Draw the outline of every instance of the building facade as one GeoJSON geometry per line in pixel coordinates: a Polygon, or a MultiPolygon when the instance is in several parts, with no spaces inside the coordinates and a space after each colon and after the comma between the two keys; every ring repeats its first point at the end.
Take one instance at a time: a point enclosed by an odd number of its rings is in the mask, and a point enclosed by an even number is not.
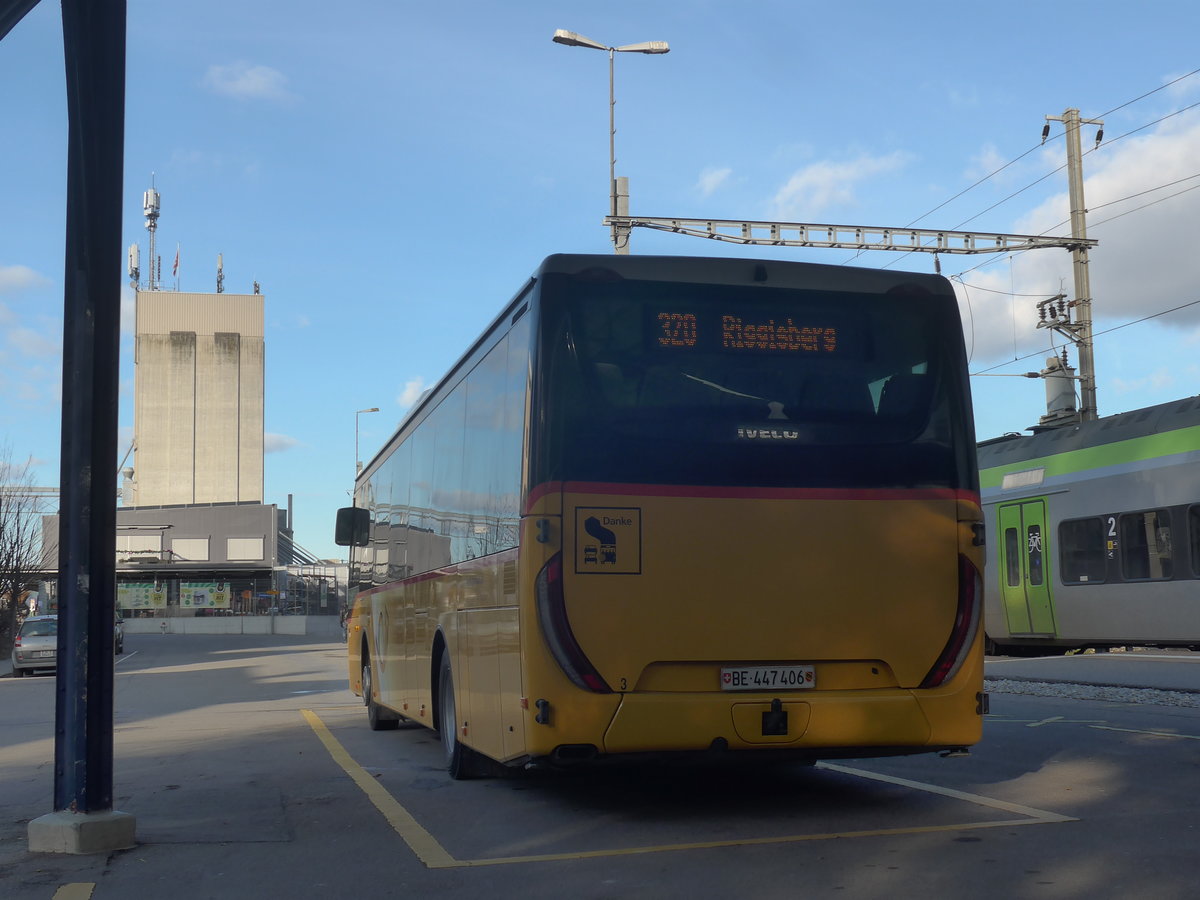
{"type": "MultiPolygon", "coordinates": [[[[293,543],[288,511],[255,502],[216,504],[117,508],[116,557],[117,609],[126,619],[287,614],[335,616],[345,602],[348,567],[343,563],[313,559],[293,543]]],[[[57,559],[59,516],[42,516],[42,544],[51,559],[57,559]]],[[[51,583],[43,588],[47,598],[43,613],[57,609],[51,583]]]]}
{"type": "Polygon", "coordinates": [[[136,294],[134,461],[126,502],[131,507],[227,503],[262,503],[264,495],[264,296],[260,294],[210,294],[139,290],[136,294]]]}

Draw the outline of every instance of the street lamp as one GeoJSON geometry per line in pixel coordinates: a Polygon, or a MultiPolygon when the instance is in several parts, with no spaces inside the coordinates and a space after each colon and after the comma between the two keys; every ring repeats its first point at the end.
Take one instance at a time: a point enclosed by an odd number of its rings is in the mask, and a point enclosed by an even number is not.
{"type": "Polygon", "coordinates": [[[361,472],[363,466],[359,456],[359,418],[361,414],[379,412],[379,408],[369,408],[356,411],[355,440],[356,476],[361,472]]]}
{"type": "MultiPolygon", "coordinates": [[[[616,52],[634,52],[646,54],[664,54],[670,51],[666,41],[649,41],[615,47],[606,45],[570,31],[557,29],[552,38],[554,42],[570,46],[578,46],[607,51],[609,56],[610,156],[610,216],[618,216],[618,193],[615,172],[615,109],[614,86],[614,57],[616,52]]],[[[615,224],[611,227],[615,253],[628,254],[628,235],[623,243],[618,239],[618,228],[615,224]]]]}

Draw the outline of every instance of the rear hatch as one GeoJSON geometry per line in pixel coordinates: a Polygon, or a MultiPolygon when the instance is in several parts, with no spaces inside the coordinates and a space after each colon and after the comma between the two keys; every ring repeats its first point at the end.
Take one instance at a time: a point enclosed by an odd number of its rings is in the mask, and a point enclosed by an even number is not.
{"type": "Polygon", "coordinates": [[[563,590],[567,620],[579,647],[611,689],[621,691],[722,691],[721,670],[729,667],[813,665],[816,690],[917,687],[934,665],[953,626],[958,604],[958,533],[956,501],[947,491],[808,491],[657,487],[649,497],[624,487],[605,492],[597,484],[574,490],[569,483],[564,493],[563,590]]]}

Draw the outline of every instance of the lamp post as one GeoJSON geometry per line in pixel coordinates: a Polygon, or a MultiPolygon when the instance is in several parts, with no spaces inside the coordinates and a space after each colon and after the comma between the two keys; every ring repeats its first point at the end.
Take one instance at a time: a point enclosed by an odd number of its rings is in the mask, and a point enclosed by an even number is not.
{"type": "Polygon", "coordinates": [[[379,408],[369,408],[356,411],[355,438],[356,478],[362,469],[362,464],[359,455],[359,418],[361,414],[379,412],[379,408]]]}
{"type": "MultiPolygon", "coordinates": [[[[615,174],[615,109],[614,86],[614,58],[616,52],[634,52],[646,54],[664,54],[670,51],[666,41],[649,41],[615,47],[606,45],[570,31],[557,29],[552,38],[554,42],[569,46],[578,46],[607,51],[609,58],[609,108],[610,132],[609,136],[610,162],[610,217],[619,215],[617,180],[615,174]]],[[[615,253],[628,254],[628,235],[623,242],[619,239],[619,228],[615,223],[612,227],[612,237],[615,253]]]]}

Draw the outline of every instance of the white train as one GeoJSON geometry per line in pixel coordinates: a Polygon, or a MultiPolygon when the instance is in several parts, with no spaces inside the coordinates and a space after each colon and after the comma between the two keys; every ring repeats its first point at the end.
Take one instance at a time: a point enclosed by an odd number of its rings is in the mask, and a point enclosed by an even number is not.
{"type": "Polygon", "coordinates": [[[978,451],[982,496],[987,524],[986,631],[991,649],[1054,648],[1131,644],[1200,647],[1200,397],[1193,397],[1088,422],[1049,428],[1031,436],[1009,435],[980,443],[978,451]]]}

